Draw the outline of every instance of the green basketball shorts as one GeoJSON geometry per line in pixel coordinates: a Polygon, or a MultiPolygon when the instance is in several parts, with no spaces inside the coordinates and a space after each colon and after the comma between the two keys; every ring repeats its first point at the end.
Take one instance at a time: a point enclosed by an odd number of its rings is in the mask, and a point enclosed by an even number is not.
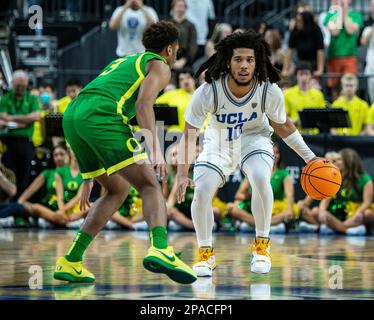
{"type": "Polygon", "coordinates": [[[85,180],[97,177],[105,173],[110,175],[126,167],[135,163],[144,162],[148,157],[144,149],[136,139],[129,125],[124,123],[122,115],[117,114],[116,107],[113,103],[103,97],[86,94],[72,101],[66,110],[63,117],[63,128],[65,136],[77,159],[82,176],[85,180]]]}

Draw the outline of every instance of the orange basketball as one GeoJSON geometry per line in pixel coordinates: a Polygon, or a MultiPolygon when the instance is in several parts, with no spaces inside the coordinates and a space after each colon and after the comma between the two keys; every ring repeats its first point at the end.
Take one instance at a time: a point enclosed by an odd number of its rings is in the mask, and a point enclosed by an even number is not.
{"type": "Polygon", "coordinates": [[[301,184],[303,191],[313,199],[318,200],[329,198],[335,195],[339,190],[341,185],[342,179],[340,171],[334,164],[327,160],[319,158],[315,160],[311,161],[306,165],[301,174],[301,184]]]}

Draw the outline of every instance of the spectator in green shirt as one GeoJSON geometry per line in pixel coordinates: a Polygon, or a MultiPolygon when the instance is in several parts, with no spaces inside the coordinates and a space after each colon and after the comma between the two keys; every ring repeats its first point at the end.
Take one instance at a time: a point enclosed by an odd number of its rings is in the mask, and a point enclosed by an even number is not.
{"type": "MultiPolygon", "coordinates": [[[[325,18],[323,24],[326,25],[331,34],[331,39],[328,51],[328,73],[336,73],[341,74],[350,73],[357,74],[358,70],[358,54],[357,41],[360,30],[363,26],[363,16],[358,12],[349,11],[350,0],[332,0],[333,5],[330,9],[325,18]]],[[[335,100],[339,93],[339,78],[335,77],[328,79],[328,85],[333,91],[333,100],[335,100]]]]}
{"type": "Polygon", "coordinates": [[[34,129],[34,122],[40,120],[40,109],[38,101],[36,97],[31,95],[27,90],[28,89],[29,79],[27,73],[21,70],[13,72],[12,89],[1,98],[0,103],[0,120],[5,121],[8,129],[1,133],[1,137],[6,149],[3,160],[4,164],[16,174],[17,188],[17,197],[24,191],[28,184],[31,170],[31,162],[35,153],[34,147],[32,141],[32,137],[34,129]]]}

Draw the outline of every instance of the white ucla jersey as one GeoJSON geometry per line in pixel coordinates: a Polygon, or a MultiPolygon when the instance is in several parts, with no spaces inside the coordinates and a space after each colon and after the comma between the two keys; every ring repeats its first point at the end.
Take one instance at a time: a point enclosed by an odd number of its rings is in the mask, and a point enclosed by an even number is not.
{"type": "Polygon", "coordinates": [[[200,128],[204,122],[207,113],[210,113],[210,123],[207,128],[205,134],[205,139],[211,141],[219,141],[220,145],[239,143],[242,137],[250,135],[255,135],[259,134],[270,138],[274,129],[270,126],[269,119],[277,123],[284,123],[286,120],[286,115],[283,94],[280,88],[275,84],[270,83],[269,81],[260,83],[256,78],[254,85],[247,95],[239,99],[230,92],[227,82],[227,74],[215,80],[210,83],[205,83],[197,89],[186,112],[185,117],[186,121],[191,125],[195,127],[200,128]]]}

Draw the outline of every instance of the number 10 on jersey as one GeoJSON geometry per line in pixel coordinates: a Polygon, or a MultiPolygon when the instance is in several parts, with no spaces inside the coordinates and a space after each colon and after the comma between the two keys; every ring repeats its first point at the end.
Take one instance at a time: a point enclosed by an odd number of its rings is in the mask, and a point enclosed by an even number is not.
{"type": "Polygon", "coordinates": [[[240,137],[243,131],[243,123],[239,124],[234,127],[227,127],[228,131],[228,136],[227,141],[231,141],[236,140],[240,137]]]}

